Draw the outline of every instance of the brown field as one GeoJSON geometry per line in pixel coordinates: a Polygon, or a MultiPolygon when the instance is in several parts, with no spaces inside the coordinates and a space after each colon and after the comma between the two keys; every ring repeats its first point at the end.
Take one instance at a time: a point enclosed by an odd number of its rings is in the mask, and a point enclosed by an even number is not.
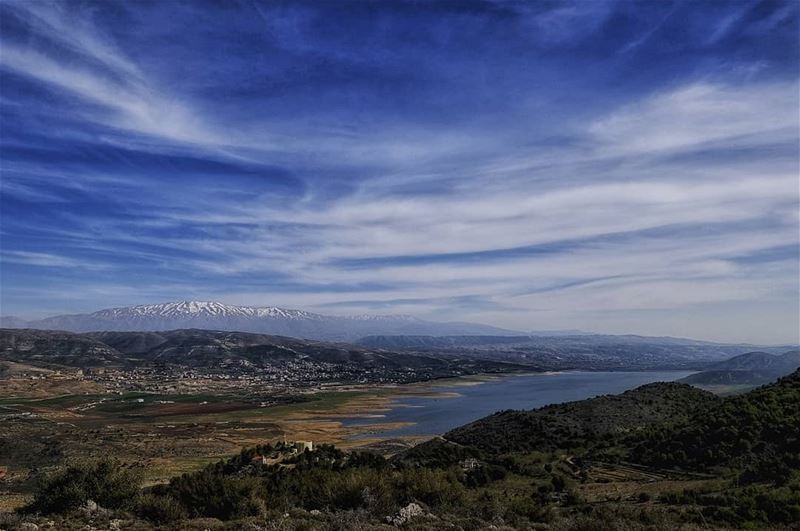
{"type": "Polygon", "coordinates": [[[147,393],[110,394],[89,382],[43,371],[41,379],[17,378],[12,370],[5,373],[0,387],[0,465],[8,468],[8,475],[0,484],[0,511],[9,511],[25,503],[36,474],[73,460],[108,456],[143,466],[149,483],[163,482],[176,475],[198,469],[214,461],[231,456],[245,447],[281,440],[313,440],[315,444],[328,443],[347,448],[373,446],[383,452],[394,452],[418,441],[418,436],[386,442],[379,431],[403,427],[402,423],[373,424],[369,426],[343,426],[342,419],[358,417],[373,418],[385,412],[392,401],[402,396],[457,396],[451,392],[437,392],[438,386],[455,384],[476,385],[486,378],[475,377],[422,384],[375,386],[331,386],[295,395],[286,403],[262,407],[269,394],[251,390],[162,395],[147,393]]]}
{"type": "MultiPolygon", "coordinates": [[[[389,455],[426,439],[422,437],[384,438],[380,431],[402,427],[403,423],[372,424],[368,426],[343,426],[343,419],[380,417],[394,401],[406,396],[427,397],[452,397],[459,393],[438,390],[445,385],[477,385],[493,377],[476,377],[398,386],[331,386],[295,394],[281,403],[265,406],[265,400],[273,397],[249,389],[245,391],[187,393],[166,395],[132,392],[121,395],[99,392],[95,386],[62,378],[20,381],[12,376],[0,384],[0,467],[7,467],[7,477],[0,481],[0,512],[10,512],[28,503],[36,475],[75,459],[108,456],[143,466],[146,486],[166,482],[170,477],[190,472],[239,452],[242,448],[282,440],[312,440],[315,444],[330,443],[344,448],[369,447],[389,455]]],[[[620,504],[633,508],[643,503],[652,504],[664,493],[693,489],[712,493],[725,487],[722,481],[706,477],[620,464],[594,463],[588,468],[586,481],[578,481],[580,469],[569,455],[539,454],[530,456],[531,462],[548,463],[573,476],[579,496],[591,505],[620,504]]],[[[492,488],[534,496],[530,478],[512,474],[492,488]]]]}

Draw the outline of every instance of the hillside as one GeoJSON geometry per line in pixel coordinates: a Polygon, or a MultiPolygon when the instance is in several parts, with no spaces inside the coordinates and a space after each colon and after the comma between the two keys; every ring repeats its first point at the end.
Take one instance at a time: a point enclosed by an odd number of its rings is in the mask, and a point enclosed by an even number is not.
{"type": "Polygon", "coordinates": [[[778,355],[762,352],[751,352],[736,356],[728,360],[712,364],[708,370],[754,370],[775,372],[784,371],[791,372],[796,369],[800,362],[800,350],[792,350],[778,355]]]}
{"type": "Polygon", "coordinates": [[[0,329],[0,359],[29,363],[36,365],[49,366],[89,367],[98,366],[120,366],[125,364],[124,355],[109,345],[88,336],[84,336],[67,332],[14,329],[0,329]]]}
{"type": "Polygon", "coordinates": [[[745,394],[721,400],[711,408],[700,413],[694,413],[684,425],[675,429],[659,427],[642,440],[632,453],[632,457],[639,462],[673,467],[707,469],[723,466],[740,469],[751,468],[759,474],[767,474],[771,477],[779,471],[800,468],[800,369],[770,385],[765,386],[745,394]]]}
{"type": "Polygon", "coordinates": [[[706,370],[682,379],[681,382],[689,384],[702,386],[727,385],[758,385],[768,383],[788,374],[800,368],[800,351],[792,350],[779,355],[775,355],[764,352],[752,352],[743,354],[724,361],[712,364],[706,370]]]}
{"type": "Polygon", "coordinates": [[[658,383],[646,385],[619,395],[609,395],[581,401],[549,406],[530,411],[502,411],[451,431],[443,436],[446,440],[492,453],[522,452],[620,445],[631,448],[629,459],[634,462],[664,467],[703,470],[722,466],[742,470],[749,468],[800,468],[800,370],[773,383],[737,397],[719,398],[707,392],[679,383],[658,383]]]}
{"type": "Polygon", "coordinates": [[[530,411],[502,411],[446,433],[443,438],[463,445],[473,446],[489,452],[498,453],[517,451],[542,451],[560,448],[570,448],[595,444],[601,440],[609,440],[639,432],[656,425],[680,423],[695,411],[706,410],[720,400],[710,393],[686,385],[673,383],[654,383],[617,395],[609,395],[580,401],[548,406],[530,411]]]}
{"type": "Polygon", "coordinates": [[[48,367],[64,366],[77,368],[120,367],[131,369],[144,367],[171,366],[199,369],[228,371],[229,375],[244,374],[261,374],[265,371],[283,370],[289,362],[319,377],[326,379],[341,378],[345,380],[390,376],[395,379],[414,381],[481,372],[502,372],[518,370],[533,370],[531,366],[444,355],[421,355],[373,350],[353,345],[302,340],[293,338],[249,333],[200,330],[177,330],[161,332],[101,332],[81,334],[53,331],[0,329],[0,359],[48,367]]]}
{"type": "Polygon", "coordinates": [[[750,370],[710,370],[696,373],[680,380],[681,383],[700,386],[726,386],[730,385],[747,386],[751,386],[766,383],[778,377],[769,372],[750,370]]]}

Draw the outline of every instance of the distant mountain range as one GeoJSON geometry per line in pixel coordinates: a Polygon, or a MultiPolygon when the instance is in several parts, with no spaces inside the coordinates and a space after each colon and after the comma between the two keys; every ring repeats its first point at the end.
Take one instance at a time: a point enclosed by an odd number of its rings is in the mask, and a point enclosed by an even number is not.
{"type": "Polygon", "coordinates": [[[576,330],[530,332],[526,333],[466,322],[433,322],[405,315],[330,316],[292,309],[227,305],[218,302],[184,301],[104,309],[93,313],[61,315],[34,321],[26,321],[13,317],[0,318],[0,328],[54,330],[82,333],[91,332],[158,332],[190,329],[261,334],[319,341],[355,343],[361,348],[411,353],[469,357],[508,363],[530,365],[549,370],[582,369],[607,370],[691,369],[695,370],[740,371],[726,376],[719,373],[713,378],[735,380],[770,381],[790,371],[775,372],[766,366],[771,358],[747,358],[764,366],[747,375],[739,368],[708,367],[711,363],[759,350],[762,357],[785,352],[797,346],[773,347],[716,343],[680,338],[593,334],[576,330]]]}
{"type": "Polygon", "coordinates": [[[287,336],[328,341],[352,341],[368,335],[492,335],[497,336],[518,335],[522,333],[481,324],[458,322],[438,322],[428,321],[405,315],[328,316],[297,310],[274,307],[260,307],[238,306],[206,301],[184,301],[159,304],[112,308],[86,314],[61,315],[28,322],[15,317],[0,317],[0,328],[24,328],[81,332],[108,331],[160,331],[192,328],[225,331],[235,331],[287,336]]]}
{"type": "Polygon", "coordinates": [[[285,372],[305,370],[308,379],[333,380],[340,382],[371,381],[406,382],[487,372],[492,373],[534,370],[529,366],[464,357],[419,355],[374,350],[353,345],[304,340],[294,338],[241,332],[213,331],[193,329],[158,332],[117,332],[113,331],[84,333],[23,329],[0,329],[0,371],[4,361],[47,369],[73,368],[88,369],[106,368],[129,369],[140,367],[166,366],[221,371],[231,374],[263,374],[267,371],[283,371],[282,377],[287,380],[301,375],[285,372]]]}
{"type": "Polygon", "coordinates": [[[562,334],[547,336],[533,334],[517,336],[476,335],[440,336],[368,336],[357,342],[364,347],[413,352],[461,353],[478,357],[518,363],[528,363],[554,370],[577,368],[599,370],[686,369],[705,370],[709,364],[752,351],[757,348],[771,354],[782,354],[795,346],[757,347],[750,345],[717,343],[680,338],[622,335],[584,334],[562,334]]]}

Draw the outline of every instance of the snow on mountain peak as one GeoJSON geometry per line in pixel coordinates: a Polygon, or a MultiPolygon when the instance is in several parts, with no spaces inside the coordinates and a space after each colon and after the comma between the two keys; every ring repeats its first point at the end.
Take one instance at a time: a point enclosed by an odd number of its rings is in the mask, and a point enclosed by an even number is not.
{"type": "Polygon", "coordinates": [[[181,301],[110,308],[97,311],[86,316],[98,321],[107,322],[129,321],[137,323],[142,323],[157,320],[178,321],[203,325],[210,320],[257,320],[261,319],[281,321],[313,321],[334,320],[356,322],[391,323],[420,323],[425,322],[411,315],[373,315],[367,314],[335,317],[322,315],[299,310],[268,306],[261,307],[232,305],[213,301],[185,300],[181,301]]]}
{"type": "Polygon", "coordinates": [[[206,317],[254,317],[292,319],[306,319],[317,318],[315,314],[297,310],[286,309],[275,307],[254,307],[230,305],[212,301],[181,301],[165,303],[130,306],[101,310],[92,314],[93,317],[104,319],[135,318],[183,318],[206,317]]]}
{"type": "Polygon", "coordinates": [[[470,335],[480,332],[483,336],[498,333],[505,335],[511,332],[487,326],[464,323],[438,323],[425,321],[408,315],[375,315],[327,316],[298,310],[275,307],[256,307],[231,305],[213,301],[187,300],[157,304],[149,304],[105,309],[89,314],[58,315],[37,321],[22,323],[27,327],[54,330],[68,330],[77,332],[100,331],[154,331],[191,328],[273,334],[314,339],[351,341],[369,335],[470,335]]]}

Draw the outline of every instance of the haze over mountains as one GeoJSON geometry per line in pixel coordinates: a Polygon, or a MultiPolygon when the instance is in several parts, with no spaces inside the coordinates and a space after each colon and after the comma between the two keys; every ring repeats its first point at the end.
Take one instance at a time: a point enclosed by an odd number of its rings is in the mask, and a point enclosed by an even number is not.
{"type": "Polygon", "coordinates": [[[796,346],[755,346],[744,344],[726,344],[680,338],[628,335],[584,334],[546,336],[534,334],[515,336],[489,336],[479,335],[465,336],[373,336],[362,338],[357,344],[370,348],[379,348],[410,352],[456,353],[517,363],[527,363],[556,370],[568,368],[584,368],[610,370],[689,369],[704,369],[710,364],[759,349],[771,354],[782,354],[796,346]]]}
{"type": "Polygon", "coordinates": [[[28,328],[80,332],[103,331],[158,331],[193,328],[268,334],[329,341],[352,341],[368,335],[491,335],[495,336],[518,335],[522,333],[480,324],[457,322],[432,322],[405,315],[328,316],[297,310],[274,307],[260,307],[238,306],[206,301],[184,301],[159,304],[132,306],[106,309],[87,314],[60,315],[33,321],[26,321],[13,317],[0,317],[0,327],[11,328],[28,328]]]}
{"type": "MultiPolygon", "coordinates": [[[[87,314],[60,315],[35,321],[25,321],[15,318],[0,318],[0,328],[54,330],[83,333],[141,332],[137,340],[148,339],[147,333],[186,329],[245,333],[354,344],[347,348],[372,350],[415,355],[430,355],[524,365],[546,370],[585,369],[598,370],[708,369],[709,364],[757,350],[764,352],[763,356],[781,354],[797,346],[761,346],[715,343],[680,338],[593,334],[578,331],[518,332],[480,324],[459,322],[432,322],[405,315],[330,316],[292,309],[227,305],[218,302],[185,301],[105,309],[87,314]]],[[[768,371],[760,381],[769,381],[790,371],[768,371]]],[[[742,371],[733,376],[743,377],[742,371]]]]}

